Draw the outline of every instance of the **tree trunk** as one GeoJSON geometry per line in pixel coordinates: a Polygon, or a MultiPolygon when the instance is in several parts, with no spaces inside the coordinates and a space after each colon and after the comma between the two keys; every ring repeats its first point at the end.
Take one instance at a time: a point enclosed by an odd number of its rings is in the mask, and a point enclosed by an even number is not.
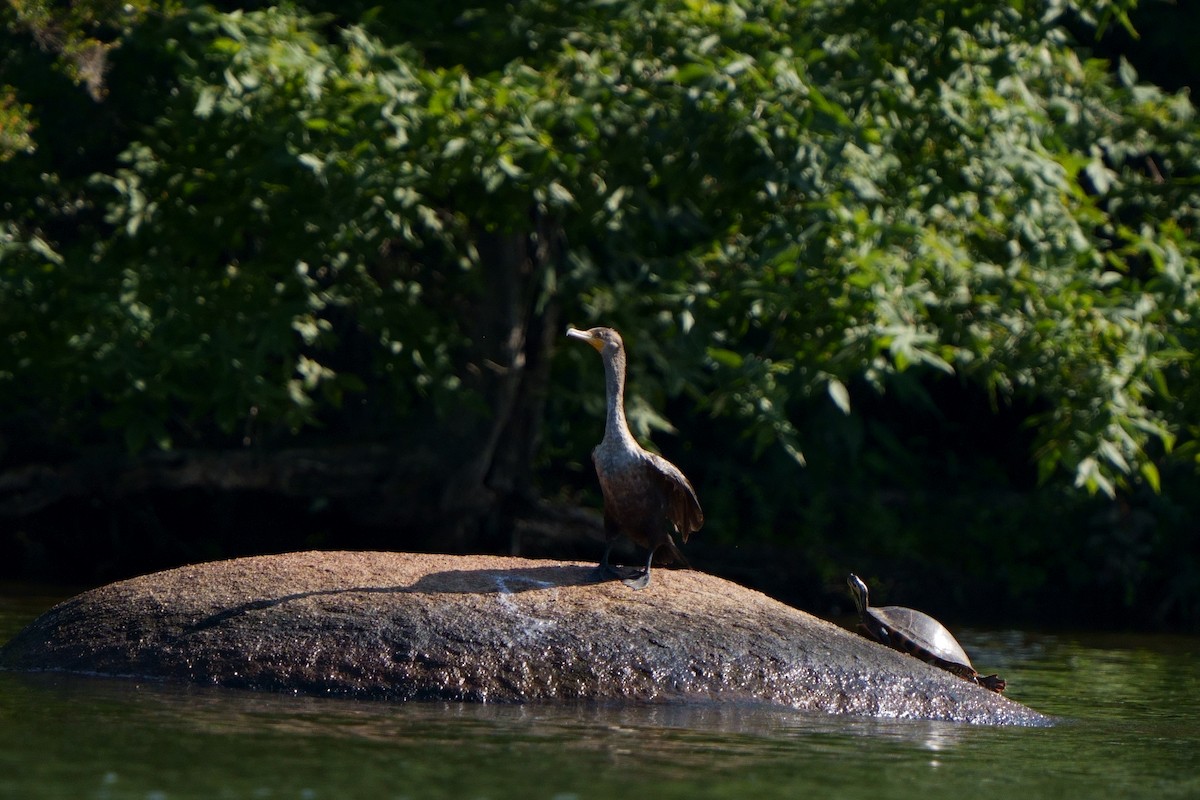
{"type": "Polygon", "coordinates": [[[562,251],[560,227],[536,210],[531,214],[532,231],[519,233],[480,231],[477,242],[484,279],[484,292],[467,324],[478,355],[472,366],[478,392],[489,403],[492,413],[466,432],[463,451],[472,455],[449,479],[439,505],[458,549],[468,549],[472,541],[489,549],[516,550],[512,533],[512,516],[535,501],[531,488],[532,464],[537,447],[550,377],[550,361],[561,315],[553,287],[562,251]]]}

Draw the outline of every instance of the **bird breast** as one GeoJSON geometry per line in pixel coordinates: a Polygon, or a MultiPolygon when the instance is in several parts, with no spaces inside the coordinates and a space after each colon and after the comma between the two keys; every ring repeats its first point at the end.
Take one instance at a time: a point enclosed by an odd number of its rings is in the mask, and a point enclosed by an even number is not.
{"type": "Polygon", "coordinates": [[[602,468],[606,471],[612,472],[635,468],[645,462],[640,447],[631,446],[627,441],[606,437],[594,448],[592,456],[598,471],[602,468]]]}
{"type": "Polygon", "coordinates": [[[602,444],[593,451],[593,460],[602,490],[608,503],[629,511],[636,510],[642,513],[650,511],[661,511],[665,506],[661,493],[652,479],[648,460],[639,453],[617,448],[605,448],[602,444]]]}

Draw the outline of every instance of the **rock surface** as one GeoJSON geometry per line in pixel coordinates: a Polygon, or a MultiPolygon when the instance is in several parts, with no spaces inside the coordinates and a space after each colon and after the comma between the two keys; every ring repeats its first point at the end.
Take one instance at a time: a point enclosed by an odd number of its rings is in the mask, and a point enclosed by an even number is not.
{"type": "Polygon", "coordinates": [[[592,565],[500,557],[334,552],[305,552],[201,564],[135,578],[86,592],[51,609],[0,650],[0,667],[18,670],[53,670],[185,680],[250,689],[382,698],[520,702],[561,700],[755,702],[834,713],[1002,724],[1047,725],[1047,716],[731,582],[697,572],[658,569],[648,590],[633,592],[617,581],[594,583],[592,565]]]}

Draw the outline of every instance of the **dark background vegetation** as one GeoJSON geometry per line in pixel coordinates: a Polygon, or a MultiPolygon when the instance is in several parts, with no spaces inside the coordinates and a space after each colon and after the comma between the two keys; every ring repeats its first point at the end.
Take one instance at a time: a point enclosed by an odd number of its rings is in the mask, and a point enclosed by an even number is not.
{"type": "Polygon", "coordinates": [[[87,585],[198,560],[308,548],[380,548],[592,559],[599,555],[598,492],[588,454],[602,432],[603,378],[596,353],[563,338],[567,324],[617,326],[630,348],[629,414],[636,434],[680,466],[696,485],[708,522],[685,549],[696,568],[728,576],[819,614],[848,611],[843,575],[853,569],[877,588],[878,599],[976,623],[1200,629],[1197,475],[1197,179],[1195,4],[1143,0],[952,3],[878,0],[578,3],[220,3],[9,0],[0,18],[0,578],[87,585]]]}

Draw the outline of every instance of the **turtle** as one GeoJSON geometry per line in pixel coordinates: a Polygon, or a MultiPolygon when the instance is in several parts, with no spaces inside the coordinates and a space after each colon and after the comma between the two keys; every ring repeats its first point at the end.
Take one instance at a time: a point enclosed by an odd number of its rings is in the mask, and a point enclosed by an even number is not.
{"type": "Polygon", "coordinates": [[[868,602],[868,590],[866,585],[857,575],[850,573],[847,580],[861,619],[860,628],[866,637],[924,661],[997,693],[1005,691],[1006,682],[995,674],[982,676],[977,673],[963,648],[945,626],[925,613],[909,608],[893,606],[883,607],[871,607],[868,602]]]}

